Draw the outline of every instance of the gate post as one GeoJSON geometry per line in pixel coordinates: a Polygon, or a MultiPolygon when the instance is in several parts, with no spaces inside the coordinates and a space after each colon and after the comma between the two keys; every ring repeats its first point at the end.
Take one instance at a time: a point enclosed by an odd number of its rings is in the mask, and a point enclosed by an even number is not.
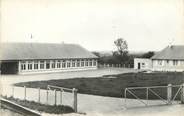
{"type": "Polygon", "coordinates": [[[75,112],[77,112],[77,89],[73,88],[72,93],[73,91],[74,96],[73,107],[75,112]]]}
{"type": "Polygon", "coordinates": [[[38,103],[40,103],[40,88],[38,88],[38,103]]]}
{"type": "Polygon", "coordinates": [[[14,99],[14,86],[12,86],[12,96],[14,99]]]}
{"type": "Polygon", "coordinates": [[[49,104],[48,101],[48,96],[49,92],[47,88],[46,93],[46,103],[49,104]]]}
{"type": "Polygon", "coordinates": [[[168,104],[172,104],[172,84],[168,84],[167,89],[167,98],[168,104]]]}
{"type": "Polygon", "coordinates": [[[56,107],[57,104],[57,92],[55,88],[54,91],[55,100],[54,104],[56,107]]]}
{"type": "Polygon", "coordinates": [[[184,104],[184,82],[181,86],[181,104],[184,104]]]}
{"type": "Polygon", "coordinates": [[[24,100],[26,100],[26,86],[24,86],[24,100]]]}

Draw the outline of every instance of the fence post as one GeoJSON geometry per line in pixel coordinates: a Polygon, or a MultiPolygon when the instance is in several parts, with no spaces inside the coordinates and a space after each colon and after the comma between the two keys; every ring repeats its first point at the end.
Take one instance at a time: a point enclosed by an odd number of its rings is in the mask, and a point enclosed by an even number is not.
{"type": "Polygon", "coordinates": [[[57,103],[57,93],[56,92],[58,91],[54,90],[55,97],[55,101],[54,105],[58,104],[57,103]]]}
{"type": "Polygon", "coordinates": [[[61,88],[60,95],[60,105],[62,105],[62,92],[63,90],[61,88]]]}
{"type": "Polygon", "coordinates": [[[148,106],[149,94],[149,88],[146,88],[146,96],[147,104],[148,106]]]}
{"type": "Polygon", "coordinates": [[[38,88],[38,103],[40,103],[40,88],[38,88]]]}
{"type": "Polygon", "coordinates": [[[48,105],[48,96],[49,92],[47,88],[46,95],[46,102],[48,105]]]}
{"type": "Polygon", "coordinates": [[[77,112],[77,89],[73,88],[73,91],[72,89],[74,96],[73,107],[75,112],[77,112]]]}
{"type": "Polygon", "coordinates": [[[126,106],[126,99],[127,95],[126,94],[127,88],[125,88],[124,93],[125,104],[124,102],[125,108],[126,106]]]}
{"type": "Polygon", "coordinates": [[[167,89],[167,98],[168,104],[172,104],[172,84],[168,84],[167,89]]]}
{"type": "Polygon", "coordinates": [[[14,86],[12,86],[12,97],[14,97],[14,86]]]}
{"type": "Polygon", "coordinates": [[[184,104],[184,82],[181,86],[181,104],[184,104]]]}
{"type": "Polygon", "coordinates": [[[26,100],[26,86],[24,86],[24,100],[26,100]]]}

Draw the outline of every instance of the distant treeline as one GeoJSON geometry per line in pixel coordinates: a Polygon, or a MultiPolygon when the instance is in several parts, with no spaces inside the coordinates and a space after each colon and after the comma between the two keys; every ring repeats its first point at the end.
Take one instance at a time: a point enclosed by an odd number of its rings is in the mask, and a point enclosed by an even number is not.
{"type": "Polygon", "coordinates": [[[117,64],[130,65],[128,66],[133,67],[134,65],[134,58],[151,58],[155,53],[151,51],[144,53],[136,53],[138,54],[134,53],[128,54],[126,56],[122,56],[117,54],[114,52],[112,54],[106,55],[101,54],[103,53],[98,52],[94,52],[92,53],[99,57],[98,62],[100,64],[117,64]]]}

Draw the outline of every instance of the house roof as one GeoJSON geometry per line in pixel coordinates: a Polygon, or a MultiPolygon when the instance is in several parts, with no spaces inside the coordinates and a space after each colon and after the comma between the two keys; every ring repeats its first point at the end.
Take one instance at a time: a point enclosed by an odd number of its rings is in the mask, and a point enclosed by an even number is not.
{"type": "Polygon", "coordinates": [[[97,56],[96,56],[84,48],[78,45],[74,44],[63,44],[65,43],[59,44],[41,43],[1,43],[0,46],[0,60],[17,60],[36,59],[65,59],[72,58],[70,59],[77,58],[97,58],[97,56]]]}
{"type": "Polygon", "coordinates": [[[155,54],[151,59],[166,59],[170,60],[168,59],[175,60],[184,60],[184,45],[171,45],[173,46],[169,46],[165,48],[161,51],[155,54]]]}

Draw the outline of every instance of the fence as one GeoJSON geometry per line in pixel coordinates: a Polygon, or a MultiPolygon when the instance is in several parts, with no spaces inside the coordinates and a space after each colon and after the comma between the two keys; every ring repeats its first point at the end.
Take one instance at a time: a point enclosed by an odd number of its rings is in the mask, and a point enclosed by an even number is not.
{"type": "Polygon", "coordinates": [[[34,101],[40,103],[51,105],[67,105],[73,107],[74,111],[77,112],[77,89],[74,88],[72,89],[61,87],[56,86],[48,85],[46,90],[38,88],[27,88],[26,86],[22,87],[17,87],[13,86],[12,89],[12,97],[30,101],[34,101]]]}
{"type": "Polygon", "coordinates": [[[125,88],[124,93],[124,101],[125,99],[124,104],[126,108],[127,106],[127,98],[128,98],[127,94],[129,94],[129,99],[130,97],[130,95],[138,101],[146,106],[148,106],[150,101],[156,99],[164,103],[165,104],[173,104],[176,99],[179,100],[179,96],[180,98],[181,103],[184,103],[184,84],[180,85],[176,85],[168,84],[168,86],[159,86],[143,87],[133,87],[125,88]],[[150,96],[151,93],[151,98],[150,96]]]}
{"type": "Polygon", "coordinates": [[[132,68],[134,67],[130,64],[99,64],[99,66],[97,67],[104,68],[110,67],[117,68],[132,68]]]}

